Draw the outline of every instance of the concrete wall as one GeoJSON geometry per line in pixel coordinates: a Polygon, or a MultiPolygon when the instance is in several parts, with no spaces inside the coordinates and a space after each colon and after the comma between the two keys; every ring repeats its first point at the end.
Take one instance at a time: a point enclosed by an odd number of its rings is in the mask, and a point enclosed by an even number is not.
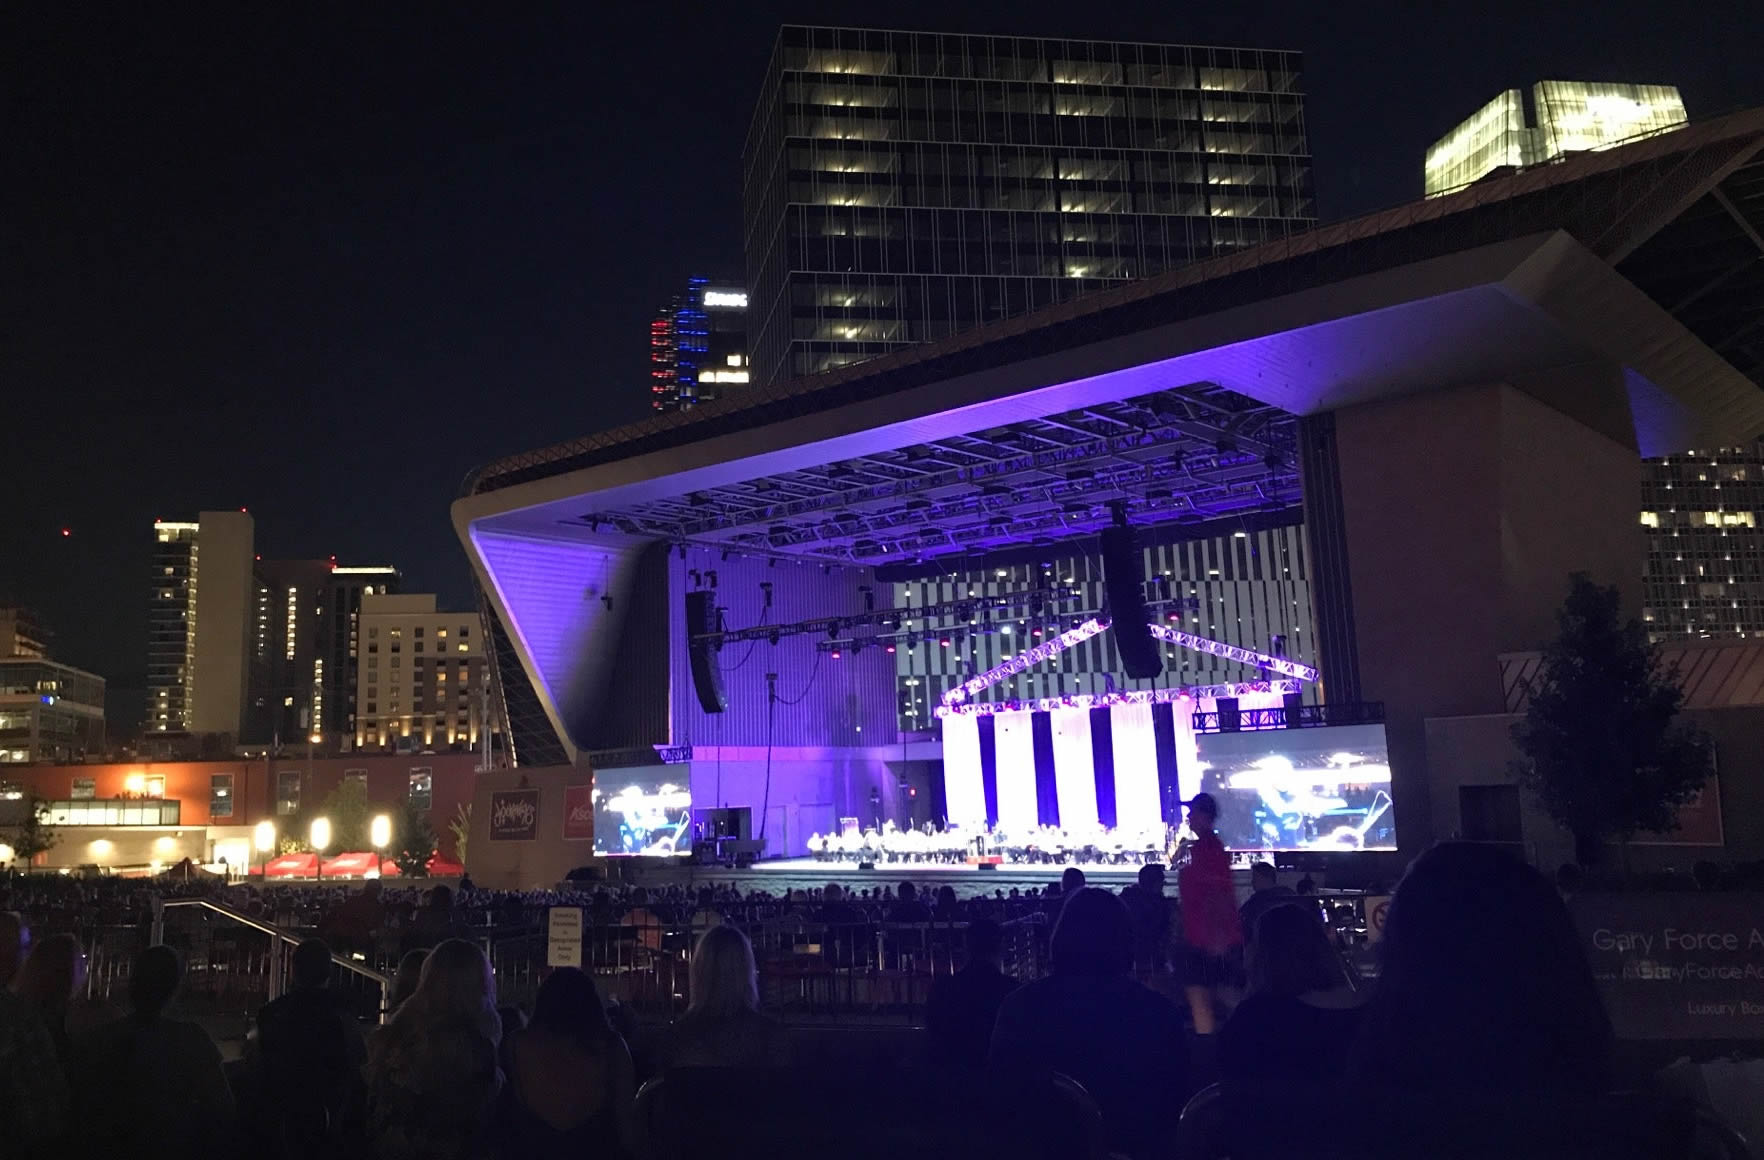
{"type": "Polygon", "coordinates": [[[201,512],[192,581],[197,586],[194,668],[194,694],[190,730],[197,733],[226,733],[237,737],[244,731],[252,637],[251,619],[255,606],[253,523],[251,515],[241,512],[201,512]]]}
{"type": "Polygon", "coordinates": [[[468,841],[466,867],[475,884],[486,889],[528,890],[549,887],[564,879],[570,870],[593,862],[592,838],[566,841],[563,837],[565,787],[592,784],[594,776],[585,768],[556,767],[492,772],[476,775],[472,792],[472,824],[468,841]],[[489,840],[490,798],[495,791],[535,788],[541,796],[535,839],[531,841],[493,841],[489,840]]]}
{"type": "MultiPolygon", "coordinates": [[[[1764,859],[1764,707],[1689,711],[1685,717],[1707,732],[1716,745],[1716,786],[1704,788],[1708,807],[1720,809],[1723,844],[1683,844],[1683,834],[1644,838],[1630,845],[1627,857],[1632,868],[1642,871],[1665,868],[1687,869],[1697,861],[1736,862],[1764,859]]],[[[1509,732],[1520,716],[1502,713],[1426,720],[1426,765],[1431,791],[1433,834],[1444,840],[1462,831],[1458,790],[1460,786],[1512,784],[1511,763],[1518,755],[1509,732]]],[[[1572,859],[1574,842],[1522,793],[1522,828],[1527,857],[1545,870],[1572,859]]]]}
{"type": "MultiPolygon", "coordinates": [[[[1426,718],[1499,712],[1504,709],[1497,657],[1501,652],[1535,648],[1553,632],[1553,614],[1566,593],[1568,573],[1579,569],[1637,595],[1644,554],[1635,508],[1640,468],[1634,449],[1506,385],[1486,385],[1354,407],[1335,413],[1362,695],[1386,706],[1400,839],[1406,850],[1423,849],[1437,833],[1427,777],[1426,718]]],[[[1620,379],[1604,385],[1621,392],[1620,379]]]]}

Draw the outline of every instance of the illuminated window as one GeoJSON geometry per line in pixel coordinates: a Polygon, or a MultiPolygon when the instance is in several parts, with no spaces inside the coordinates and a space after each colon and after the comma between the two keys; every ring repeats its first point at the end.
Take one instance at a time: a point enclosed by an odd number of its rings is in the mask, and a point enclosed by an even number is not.
{"type": "Polygon", "coordinates": [[[231,818],[234,814],[234,774],[211,774],[209,813],[211,818],[231,818]]]}
{"type": "Polygon", "coordinates": [[[411,768],[408,783],[408,799],[413,808],[425,810],[432,808],[432,768],[428,767],[411,768]]]}
{"type": "Polygon", "coordinates": [[[297,813],[300,807],[302,778],[299,770],[279,770],[276,775],[276,813],[280,816],[289,816],[297,813]]]}
{"type": "Polygon", "coordinates": [[[1643,526],[1652,527],[1660,527],[1659,513],[1651,511],[1644,511],[1640,513],[1640,522],[1643,526]]]}

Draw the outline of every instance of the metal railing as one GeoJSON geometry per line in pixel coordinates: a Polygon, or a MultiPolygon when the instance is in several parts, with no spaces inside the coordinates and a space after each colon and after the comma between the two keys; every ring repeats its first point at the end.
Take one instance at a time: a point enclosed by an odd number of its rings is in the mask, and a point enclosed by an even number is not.
{"type": "MultiPolygon", "coordinates": [[[[817,1021],[835,1018],[910,1024],[920,1021],[935,979],[953,973],[961,959],[966,922],[906,923],[866,922],[831,924],[765,908],[740,908],[720,920],[743,931],[754,947],[762,1005],[787,1021],[817,1021]]],[[[640,912],[609,925],[592,925],[584,929],[581,966],[593,975],[604,996],[628,1006],[645,1018],[668,1019],[684,1011],[688,998],[688,967],[693,941],[710,925],[709,920],[669,922],[640,912]]],[[[483,941],[494,971],[501,1003],[527,1004],[546,973],[546,937],[542,929],[528,928],[491,935],[483,941]]],[[[1048,922],[1038,913],[1003,922],[1006,972],[1029,981],[1045,973],[1048,922]]]]}
{"type": "MultiPolygon", "coordinates": [[[[186,998],[218,1015],[247,1015],[286,992],[291,973],[291,955],[303,938],[271,923],[207,898],[178,898],[154,904],[148,945],[171,945],[184,957],[186,998]]],[[[390,977],[362,961],[333,952],[331,986],[353,999],[360,1017],[382,1023],[389,1014],[390,977]]],[[[107,942],[95,939],[93,965],[107,989],[127,975],[116,952],[131,939],[118,940],[101,965],[99,951],[107,942]]]]}

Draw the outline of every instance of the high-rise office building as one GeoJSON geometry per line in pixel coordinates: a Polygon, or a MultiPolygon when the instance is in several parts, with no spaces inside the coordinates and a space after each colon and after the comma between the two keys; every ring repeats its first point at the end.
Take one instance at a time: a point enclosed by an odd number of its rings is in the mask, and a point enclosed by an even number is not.
{"type": "Polygon", "coordinates": [[[251,741],[259,743],[343,740],[345,748],[355,732],[355,715],[358,617],[363,596],[397,591],[401,577],[392,566],[339,566],[332,560],[259,561],[254,648],[259,662],[251,741]]]}
{"type": "Polygon", "coordinates": [[[1681,127],[1688,121],[1678,89],[1670,86],[1558,81],[1541,81],[1528,90],[1507,89],[1429,147],[1425,160],[1425,195],[1432,198],[1470,185],[1491,174],[1560,160],[1571,153],[1601,150],[1640,137],[1681,127]]]}
{"type": "Polygon", "coordinates": [[[652,410],[659,412],[681,410],[718,399],[728,389],[749,383],[745,326],[748,298],[745,289],[713,284],[703,277],[692,277],[683,293],[674,296],[656,315],[650,324],[650,349],[652,410]]]}
{"type": "Polygon", "coordinates": [[[147,730],[151,733],[230,734],[238,738],[247,726],[248,693],[254,644],[256,596],[252,517],[242,510],[201,512],[196,522],[156,521],[149,618],[147,730]]]}
{"type": "Polygon", "coordinates": [[[744,243],[750,299],[749,332],[755,385],[820,372],[1308,228],[1314,220],[1299,54],[1283,51],[786,26],[774,49],[744,150],[744,243]]]}
{"type": "Polygon", "coordinates": [[[475,613],[438,612],[434,594],[366,595],[361,608],[360,625],[365,651],[361,682],[361,709],[354,738],[357,748],[393,747],[402,751],[479,746],[487,704],[485,695],[488,678],[481,625],[475,613]]]}
{"type": "Polygon", "coordinates": [[[0,611],[0,658],[25,658],[46,659],[49,655],[49,646],[53,635],[39,617],[31,610],[19,607],[2,607],[0,611]]]}
{"type": "Polygon", "coordinates": [[[1764,487],[1764,441],[1749,446],[1703,450],[1645,461],[1641,521],[1648,542],[1643,618],[1651,638],[1662,642],[1690,639],[1734,639],[1764,635],[1764,487]]]}

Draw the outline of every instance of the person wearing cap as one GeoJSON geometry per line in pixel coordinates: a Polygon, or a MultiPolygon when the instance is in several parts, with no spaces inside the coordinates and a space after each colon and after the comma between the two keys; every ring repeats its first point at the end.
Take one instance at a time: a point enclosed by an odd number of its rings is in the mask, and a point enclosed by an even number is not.
{"type": "Polygon", "coordinates": [[[1220,988],[1231,984],[1239,975],[1244,938],[1235,895],[1229,856],[1216,831],[1218,807],[1213,796],[1202,791],[1187,803],[1189,827],[1197,837],[1189,849],[1188,860],[1178,873],[1178,890],[1186,948],[1182,957],[1182,980],[1196,1034],[1210,1035],[1217,1029],[1216,994],[1220,988]]]}

